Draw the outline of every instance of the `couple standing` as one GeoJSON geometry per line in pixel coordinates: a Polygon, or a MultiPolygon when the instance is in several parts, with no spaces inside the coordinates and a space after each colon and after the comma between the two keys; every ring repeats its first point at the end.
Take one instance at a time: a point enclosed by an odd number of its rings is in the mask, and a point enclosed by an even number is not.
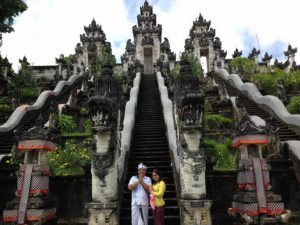
{"type": "Polygon", "coordinates": [[[154,194],[154,204],[155,208],[152,211],[154,222],[155,225],[164,225],[165,203],[163,197],[166,187],[164,181],[161,180],[161,176],[158,170],[154,169],[152,173],[152,178],[154,182],[153,187],[150,177],[145,176],[147,167],[141,162],[138,166],[138,176],[132,176],[129,182],[128,187],[132,192],[131,211],[132,225],[148,225],[148,221],[149,201],[148,193],[154,194]]]}

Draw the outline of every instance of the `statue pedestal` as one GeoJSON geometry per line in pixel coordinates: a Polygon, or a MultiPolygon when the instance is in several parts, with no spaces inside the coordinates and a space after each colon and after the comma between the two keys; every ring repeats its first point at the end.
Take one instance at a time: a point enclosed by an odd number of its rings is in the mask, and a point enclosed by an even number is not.
{"type": "Polygon", "coordinates": [[[189,200],[181,199],[179,202],[181,218],[182,218],[182,223],[180,224],[187,225],[212,225],[210,210],[212,204],[212,200],[189,200]]]}
{"type": "Polygon", "coordinates": [[[92,203],[88,203],[89,217],[88,225],[118,225],[118,219],[117,214],[118,216],[118,202],[110,202],[105,204],[101,203],[90,202],[92,203]]]}

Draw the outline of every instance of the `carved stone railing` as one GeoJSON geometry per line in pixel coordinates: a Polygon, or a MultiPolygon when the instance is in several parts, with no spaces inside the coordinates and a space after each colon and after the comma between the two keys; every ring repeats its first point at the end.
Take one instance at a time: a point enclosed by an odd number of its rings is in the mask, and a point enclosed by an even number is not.
{"type": "Polygon", "coordinates": [[[42,112],[47,109],[47,108],[52,101],[58,101],[67,93],[79,84],[84,76],[84,74],[82,71],[79,75],[74,75],[70,77],[68,81],[61,81],[58,83],[53,91],[45,91],[40,94],[36,101],[33,105],[23,105],[16,108],[8,120],[4,124],[0,126],[0,135],[3,136],[11,134],[16,128],[28,122],[39,115],[42,112]]]}
{"type": "Polygon", "coordinates": [[[141,79],[141,73],[137,72],[133,82],[133,86],[130,91],[130,96],[129,100],[126,104],[125,109],[125,113],[123,123],[123,128],[121,136],[121,140],[120,155],[118,159],[119,182],[123,178],[124,172],[124,168],[126,157],[130,148],[133,130],[133,129],[135,122],[135,115],[138,99],[140,85],[141,79]]]}
{"type": "Polygon", "coordinates": [[[164,79],[161,74],[161,72],[156,73],[160,95],[163,111],[164,120],[166,125],[167,133],[169,148],[172,153],[177,174],[178,172],[179,174],[179,158],[177,154],[177,147],[176,138],[177,140],[176,134],[174,121],[173,108],[173,104],[171,100],[170,99],[169,100],[167,87],[165,86],[164,79]]]}
{"type": "Polygon", "coordinates": [[[295,114],[295,115],[289,113],[285,106],[279,98],[271,95],[265,95],[267,96],[262,95],[254,83],[243,83],[238,74],[229,74],[227,70],[223,69],[216,69],[215,74],[222,79],[228,82],[235,88],[241,92],[245,94],[252,100],[264,109],[273,114],[279,119],[290,127],[294,128],[297,133],[300,133],[300,115],[295,114]]]}
{"type": "Polygon", "coordinates": [[[174,109],[173,107],[173,103],[168,96],[168,90],[164,83],[164,79],[161,74],[161,71],[156,73],[163,111],[164,119],[167,131],[167,136],[174,166],[176,168],[175,173],[175,181],[182,224],[198,224],[196,221],[200,222],[201,224],[210,225],[211,223],[210,209],[211,205],[211,201],[206,199],[205,170],[205,161],[203,156],[200,142],[203,137],[201,133],[202,121],[198,118],[202,118],[203,108],[199,109],[199,105],[202,105],[203,98],[199,99],[200,93],[198,92],[193,92],[196,85],[199,89],[199,84],[193,79],[187,75],[182,79],[178,79],[176,84],[178,89],[175,94],[174,109]],[[187,88],[187,83],[189,83],[193,93],[186,93],[183,89],[179,87],[181,85],[187,88]]]}

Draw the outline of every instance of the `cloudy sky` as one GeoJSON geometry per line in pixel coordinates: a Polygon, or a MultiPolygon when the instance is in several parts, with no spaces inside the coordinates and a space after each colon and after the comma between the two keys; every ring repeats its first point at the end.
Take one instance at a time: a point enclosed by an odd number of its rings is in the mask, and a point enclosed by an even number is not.
{"type": "MultiPolygon", "coordinates": [[[[286,59],[283,53],[289,43],[294,47],[300,48],[300,35],[299,31],[300,14],[295,0],[287,0],[283,1],[275,0],[254,0],[248,1],[234,0],[148,0],[154,7],[154,11],[157,15],[157,22],[163,26],[163,37],[168,37],[172,50],[178,55],[184,48],[184,41],[188,36],[192,23],[201,12],[204,18],[211,21],[211,27],[216,29],[216,36],[219,36],[223,44],[223,49],[228,51],[227,58],[231,58],[233,51],[237,48],[243,51],[243,55],[247,56],[253,47],[260,48],[263,55],[267,51],[280,60],[286,59]]],[[[55,58],[62,54],[66,55],[73,54],[76,43],[80,42],[79,35],[84,33],[83,26],[89,25],[93,17],[102,27],[108,39],[112,44],[113,52],[116,56],[118,61],[125,48],[127,39],[132,39],[132,26],[136,24],[136,16],[139,12],[139,8],[145,0],[25,0],[29,9],[17,18],[14,25],[15,32],[4,35],[2,48],[0,49],[2,56],[7,56],[17,70],[18,66],[18,59],[26,55],[30,63],[34,65],[55,65],[55,58]]],[[[300,63],[300,52],[295,60],[300,63]]]]}

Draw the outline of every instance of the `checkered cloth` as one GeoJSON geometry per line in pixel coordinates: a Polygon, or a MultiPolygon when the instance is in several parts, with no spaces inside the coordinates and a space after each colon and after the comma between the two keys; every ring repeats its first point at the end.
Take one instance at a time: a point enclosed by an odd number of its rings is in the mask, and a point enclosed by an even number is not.
{"type": "MultiPolygon", "coordinates": [[[[258,205],[257,203],[251,203],[249,204],[237,202],[233,202],[232,205],[233,210],[238,213],[244,213],[251,216],[256,216],[259,214],[258,205]]],[[[269,203],[266,205],[268,205],[266,214],[270,216],[280,215],[281,214],[285,212],[284,205],[284,203],[269,203]]]]}
{"type": "MultiPolygon", "coordinates": [[[[35,193],[48,193],[49,191],[49,177],[47,176],[32,176],[30,187],[30,194],[35,193]]],[[[18,177],[17,182],[17,189],[18,193],[21,193],[22,191],[23,185],[23,177],[18,177]]]]}
{"type": "Polygon", "coordinates": [[[256,188],[256,193],[259,210],[260,213],[267,213],[267,201],[264,184],[263,172],[261,162],[259,158],[253,158],[252,160],[253,162],[254,172],[256,188]]]}
{"type": "Polygon", "coordinates": [[[22,190],[19,204],[18,215],[18,224],[25,224],[26,220],[26,214],[29,197],[29,194],[31,186],[32,175],[33,169],[33,165],[31,164],[27,164],[25,170],[21,185],[21,190],[22,190]]]}
{"type": "MultiPolygon", "coordinates": [[[[44,220],[50,220],[54,218],[55,218],[56,210],[57,209],[53,208],[51,209],[28,209],[26,214],[26,218],[25,218],[27,222],[37,221],[44,220]]],[[[3,221],[6,222],[17,222],[18,212],[18,210],[4,210],[3,213],[3,221]]]]}
{"type": "Polygon", "coordinates": [[[18,147],[19,150],[42,150],[53,151],[55,150],[55,146],[53,142],[46,140],[24,140],[19,142],[18,147]]]}
{"type": "Polygon", "coordinates": [[[237,213],[245,213],[250,216],[256,216],[260,214],[266,214],[272,216],[281,214],[285,212],[284,205],[282,202],[276,203],[278,202],[267,202],[266,190],[269,190],[270,178],[268,169],[267,164],[265,159],[255,158],[250,159],[244,159],[239,161],[240,170],[238,174],[238,183],[240,187],[245,187],[242,189],[246,189],[247,185],[252,187],[252,191],[256,192],[256,203],[252,203],[234,202],[232,204],[233,210],[237,213]]]}
{"type": "MultiPolygon", "coordinates": [[[[47,165],[43,165],[33,164],[33,175],[49,175],[49,167],[47,165]]],[[[21,176],[23,176],[26,166],[26,164],[21,164],[20,167],[20,172],[21,176]]]]}

